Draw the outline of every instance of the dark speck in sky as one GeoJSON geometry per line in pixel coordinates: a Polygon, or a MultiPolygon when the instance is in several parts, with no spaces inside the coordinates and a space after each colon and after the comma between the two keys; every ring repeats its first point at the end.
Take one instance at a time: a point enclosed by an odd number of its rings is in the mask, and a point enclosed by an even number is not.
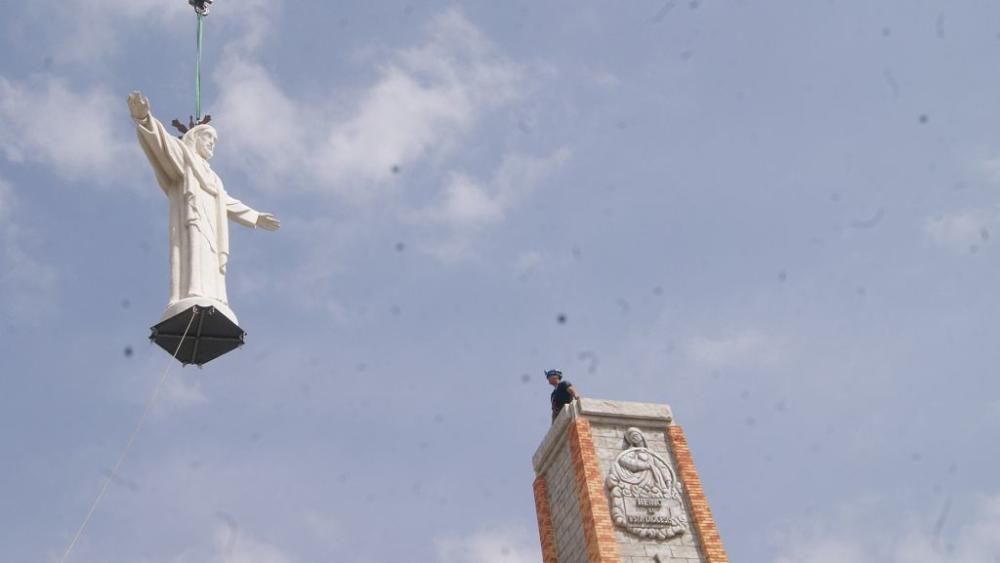
{"type": "Polygon", "coordinates": [[[929,116],[925,114],[921,114],[918,118],[919,123],[924,124],[928,123],[929,119],[929,116]]]}
{"type": "Polygon", "coordinates": [[[651,19],[652,23],[659,23],[672,11],[676,4],[676,0],[668,0],[663,6],[651,19]]]}
{"type": "Polygon", "coordinates": [[[135,482],[127,479],[118,474],[116,474],[110,469],[105,469],[104,473],[109,481],[117,486],[125,488],[132,492],[136,492],[140,489],[139,485],[135,482]]]}
{"type": "Polygon", "coordinates": [[[401,252],[405,250],[405,245],[403,242],[399,242],[395,244],[395,249],[397,252],[401,252]]]}
{"type": "Polygon", "coordinates": [[[653,293],[654,295],[659,296],[663,294],[663,288],[659,286],[653,288],[653,293]]]}
{"type": "Polygon", "coordinates": [[[128,309],[130,306],[130,300],[128,299],[124,299],[121,301],[121,305],[123,309],[128,309]]]}
{"type": "Polygon", "coordinates": [[[945,502],[933,528],[933,536],[936,540],[939,538],[949,515],[951,504],[951,497],[948,497],[945,502]]]}
{"type": "Polygon", "coordinates": [[[627,300],[620,298],[616,300],[622,314],[627,315],[630,310],[630,306],[627,300]]]}
{"type": "Polygon", "coordinates": [[[893,98],[897,98],[899,94],[899,87],[893,74],[890,69],[887,68],[883,70],[883,76],[886,82],[889,87],[892,94],[893,98]]]}
{"type": "Polygon", "coordinates": [[[891,34],[891,28],[887,26],[884,26],[881,31],[882,38],[883,37],[889,37],[891,34]]]}
{"type": "Polygon", "coordinates": [[[399,165],[396,165],[392,166],[391,170],[393,174],[398,174],[400,171],[401,170],[399,165]]]}
{"type": "Polygon", "coordinates": [[[526,384],[530,383],[531,377],[529,374],[525,373],[520,376],[521,382],[526,384]]]}
{"type": "Polygon", "coordinates": [[[559,324],[566,324],[567,320],[567,315],[563,313],[561,313],[557,315],[557,319],[556,319],[559,324]]]}
{"type": "Polygon", "coordinates": [[[778,280],[781,282],[785,282],[787,279],[787,273],[784,271],[780,271],[778,274],[778,280]]]}
{"type": "Polygon", "coordinates": [[[990,232],[987,228],[983,227],[980,231],[980,238],[984,241],[988,241],[990,238],[990,232]]]}
{"type": "Polygon", "coordinates": [[[868,218],[856,219],[851,221],[850,224],[853,228],[860,229],[866,229],[875,227],[881,222],[885,215],[886,211],[884,207],[880,207],[874,214],[874,215],[868,218]]]}
{"type": "Polygon", "coordinates": [[[128,358],[132,356],[134,352],[131,346],[126,346],[124,349],[123,353],[126,358],[128,358]]]}
{"type": "Polygon", "coordinates": [[[578,359],[583,360],[587,360],[589,364],[587,369],[589,373],[595,373],[599,365],[599,361],[597,357],[594,353],[587,351],[583,351],[577,354],[578,359]]]}

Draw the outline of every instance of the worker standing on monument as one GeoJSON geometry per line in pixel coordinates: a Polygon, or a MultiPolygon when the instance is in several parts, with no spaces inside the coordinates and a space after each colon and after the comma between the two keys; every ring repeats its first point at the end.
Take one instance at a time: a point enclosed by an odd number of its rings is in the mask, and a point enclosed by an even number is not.
{"type": "Polygon", "coordinates": [[[562,372],[558,370],[553,369],[545,371],[545,375],[550,385],[555,387],[551,394],[552,421],[554,421],[564,406],[567,405],[580,398],[575,389],[570,382],[562,380],[562,372]]]}

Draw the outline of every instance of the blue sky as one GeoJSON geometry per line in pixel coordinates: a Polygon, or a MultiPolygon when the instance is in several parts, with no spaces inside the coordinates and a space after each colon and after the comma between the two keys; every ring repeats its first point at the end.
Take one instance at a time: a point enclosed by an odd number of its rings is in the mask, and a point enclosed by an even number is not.
{"type": "MultiPolygon", "coordinates": [[[[544,368],[561,367],[584,396],[669,403],[685,430],[731,560],[755,563],[987,563],[1000,556],[999,450],[1000,276],[998,191],[1000,187],[1000,7],[986,1],[786,2],[709,1],[497,3],[218,1],[206,25],[205,105],[221,135],[213,163],[233,195],[283,219],[277,234],[232,228],[229,299],[248,333],[247,346],[200,369],[173,367],[167,387],[70,561],[84,563],[539,562],[529,458],[549,425],[544,368]]],[[[142,89],[163,121],[193,113],[193,13],[181,0],[4,2],[0,70],[0,440],[0,544],[6,561],[58,561],[170,358],[145,340],[167,300],[166,203],[136,143],[124,101],[129,90],[142,89]]]]}

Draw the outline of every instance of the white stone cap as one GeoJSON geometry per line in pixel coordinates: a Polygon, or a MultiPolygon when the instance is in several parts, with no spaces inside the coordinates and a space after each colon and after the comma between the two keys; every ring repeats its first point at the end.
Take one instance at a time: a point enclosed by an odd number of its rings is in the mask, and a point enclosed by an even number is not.
{"type": "Polygon", "coordinates": [[[671,408],[667,405],[661,404],[618,401],[583,398],[577,402],[576,409],[580,415],[590,418],[605,418],[640,419],[645,421],[671,423],[673,419],[671,408]]]}
{"type": "Polygon", "coordinates": [[[582,398],[564,407],[552,425],[533,456],[532,461],[536,473],[540,473],[548,464],[551,455],[564,440],[569,421],[581,416],[590,419],[598,419],[627,426],[637,423],[647,426],[651,423],[661,423],[664,427],[673,423],[673,415],[670,407],[663,404],[617,401],[598,399],[582,398]]]}

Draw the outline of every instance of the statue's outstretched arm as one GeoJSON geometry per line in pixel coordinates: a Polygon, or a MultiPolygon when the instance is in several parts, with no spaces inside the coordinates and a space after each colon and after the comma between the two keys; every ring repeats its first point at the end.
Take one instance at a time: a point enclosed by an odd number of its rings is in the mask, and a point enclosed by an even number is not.
{"type": "Polygon", "coordinates": [[[132,119],[135,121],[137,135],[143,150],[158,176],[165,176],[167,180],[176,181],[183,177],[184,161],[183,150],[180,145],[180,141],[171,135],[159,120],[151,114],[149,101],[140,91],[133,91],[128,97],[128,105],[132,119]]]}
{"type": "Polygon", "coordinates": [[[227,212],[230,219],[245,226],[255,228],[260,228],[270,231],[276,231],[280,226],[280,221],[270,213],[264,213],[254,210],[237,199],[227,196],[227,212]]]}

